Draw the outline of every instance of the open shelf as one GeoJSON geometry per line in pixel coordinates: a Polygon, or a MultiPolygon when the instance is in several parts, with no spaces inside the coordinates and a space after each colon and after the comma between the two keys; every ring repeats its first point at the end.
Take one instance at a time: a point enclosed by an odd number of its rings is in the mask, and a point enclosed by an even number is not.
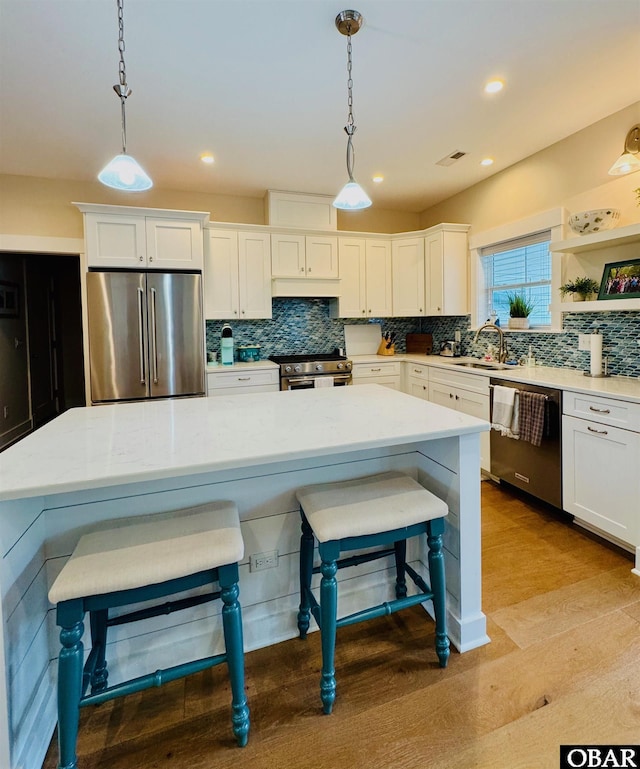
{"type": "Polygon", "coordinates": [[[630,299],[602,300],[589,301],[565,302],[552,305],[552,311],[569,312],[590,312],[621,311],[630,310],[635,311],[640,310],[640,298],[632,298],[630,299]]]}
{"type": "Polygon", "coordinates": [[[549,246],[552,253],[577,253],[601,249],[606,247],[622,245],[636,241],[640,241],[640,223],[635,223],[630,225],[588,235],[574,237],[561,241],[552,242],[549,246]]]}

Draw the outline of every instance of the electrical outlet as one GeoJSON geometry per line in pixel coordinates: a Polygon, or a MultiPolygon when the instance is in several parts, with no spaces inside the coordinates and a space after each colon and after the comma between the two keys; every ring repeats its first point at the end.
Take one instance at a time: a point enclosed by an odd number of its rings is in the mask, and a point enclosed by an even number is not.
{"type": "Polygon", "coordinates": [[[250,571],[252,572],[274,568],[278,567],[278,550],[261,553],[251,555],[250,560],[250,571]]]}
{"type": "Polygon", "coordinates": [[[591,347],[591,334],[579,333],[579,341],[578,350],[585,351],[590,351],[591,347]]]}

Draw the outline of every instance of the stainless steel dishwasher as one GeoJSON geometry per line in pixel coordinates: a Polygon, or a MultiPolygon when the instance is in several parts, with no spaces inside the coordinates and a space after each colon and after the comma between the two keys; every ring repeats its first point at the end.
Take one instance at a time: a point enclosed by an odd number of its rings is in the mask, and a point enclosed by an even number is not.
{"type": "Polygon", "coordinates": [[[542,394],[546,397],[545,406],[545,423],[542,442],[539,448],[531,443],[502,436],[499,431],[492,429],[490,435],[491,463],[491,475],[528,493],[562,510],[562,464],[561,451],[562,391],[555,389],[492,378],[490,392],[491,413],[493,416],[493,388],[497,385],[542,394]]]}

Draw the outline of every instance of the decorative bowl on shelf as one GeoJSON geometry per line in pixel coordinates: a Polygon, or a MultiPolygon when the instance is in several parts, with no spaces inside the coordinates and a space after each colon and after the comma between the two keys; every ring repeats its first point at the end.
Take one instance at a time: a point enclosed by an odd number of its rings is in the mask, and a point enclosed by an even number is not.
{"type": "Polygon", "coordinates": [[[569,217],[569,225],[574,232],[582,235],[600,232],[615,227],[620,217],[620,211],[616,209],[598,209],[581,212],[574,214],[569,217]]]}

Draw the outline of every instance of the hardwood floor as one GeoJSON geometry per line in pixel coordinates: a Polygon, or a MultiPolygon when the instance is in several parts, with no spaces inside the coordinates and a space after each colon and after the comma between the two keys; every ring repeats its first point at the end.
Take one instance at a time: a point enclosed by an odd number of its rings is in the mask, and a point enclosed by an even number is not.
{"type": "MultiPolygon", "coordinates": [[[[253,724],[248,746],[240,751],[230,737],[228,684],[223,666],[155,690],[83,710],[78,748],[80,769],[298,769],[350,768],[355,769],[558,769],[560,744],[637,744],[640,733],[640,579],[631,573],[632,557],[573,526],[541,504],[518,498],[489,482],[482,483],[483,526],[483,598],[491,644],[462,655],[453,652],[447,670],[438,668],[433,647],[433,625],[420,608],[339,630],[337,650],[338,694],[333,716],[321,716],[318,693],[320,661],[319,634],[313,632],[305,642],[294,640],[246,654],[247,688],[253,724]]],[[[54,735],[43,769],[56,768],[57,749],[54,735]]]]}

